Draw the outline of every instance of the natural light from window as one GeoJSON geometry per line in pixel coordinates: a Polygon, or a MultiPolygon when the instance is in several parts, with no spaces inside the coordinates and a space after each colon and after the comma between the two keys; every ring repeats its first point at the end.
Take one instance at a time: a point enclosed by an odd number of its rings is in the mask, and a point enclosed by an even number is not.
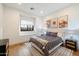
{"type": "Polygon", "coordinates": [[[21,20],[21,31],[33,31],[34,29],[34,25],[32,21],[25,20],[21,20]]]}

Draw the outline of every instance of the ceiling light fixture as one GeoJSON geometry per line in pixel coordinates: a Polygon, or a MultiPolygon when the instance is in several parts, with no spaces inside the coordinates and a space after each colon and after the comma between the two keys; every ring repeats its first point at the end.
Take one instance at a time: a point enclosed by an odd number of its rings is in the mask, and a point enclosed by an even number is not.
{"type": "Polygon", "coordinates": [[[18,3],[20,5],[23,3],[18,3]]]}
{"type": "Polygon", "coordinates": [[[34,10],[33,6],[32,8],[29,9],[34,10]]]}

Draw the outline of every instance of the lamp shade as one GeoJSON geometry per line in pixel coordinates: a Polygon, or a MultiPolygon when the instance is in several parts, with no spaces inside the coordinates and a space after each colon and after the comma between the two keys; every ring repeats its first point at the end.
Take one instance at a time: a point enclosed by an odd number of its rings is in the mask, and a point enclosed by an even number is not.
{"type": "Polygon", "coordinates": [[[65,29],[64,32],[64,38],[67,39],[67,38],[70,39],[75,39],[75,37],[79,35],[78,33],[79,33],[77,30],[79,29],[65,29]]]}

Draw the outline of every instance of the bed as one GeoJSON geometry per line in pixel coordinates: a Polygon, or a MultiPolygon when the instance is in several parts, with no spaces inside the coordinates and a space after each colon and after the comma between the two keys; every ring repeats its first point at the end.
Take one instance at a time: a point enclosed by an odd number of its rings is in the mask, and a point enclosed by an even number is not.
{"type": "Polygon", "coordinates": [[[63,44],[63,42],[62,38],[57,36],[57,33],[47,32],[47,34],[45,35],[37,36],[33,36],[31,37],[29,42],[31,42],[33,47],[37,49],[41,54],[47,56],[48,55],[58,47],[63,44]]]}

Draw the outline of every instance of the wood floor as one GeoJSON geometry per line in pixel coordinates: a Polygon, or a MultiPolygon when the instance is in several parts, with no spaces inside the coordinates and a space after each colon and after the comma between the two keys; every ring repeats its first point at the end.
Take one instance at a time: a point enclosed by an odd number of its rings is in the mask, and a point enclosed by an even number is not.
{"type": "Polygon", "coordinates": [[[75,56],[79,56],[79,49],[78,51],[74,51],[73,54],[75,56]]]}
{"type": "Polygon", "coordinates": [[[26,44],[22,44],[11,46],[9,48],[9,56],[27,56],[25,55],[30,56],[31,55],[30,50],[26,49],[31,47],[27,45],[29,44],[27,42],[26,44]]]}
{"type": "MultiPolygon", "coordinates": [[[[36,51],[34,51],[33,49],[31,49],[31,47],[30,46],[28,46],[28,43],[25,44],[14,45],[14,46],[11,46],[9,47],[9,56],[33,56],[33,54],[32,53],[38,53],[38,54],[36,54],[38,56],[38,55],[41,56],[41,54],[36,51]],[[33,50],[32,52],[31,50],[33,50]],[[28,48],[28,49],[27,48],[28,48]],[[30,49],[31,49],[31,50],[30,49]]],[[[79,51],[74,52],[73,50],[72,55],[69,55],[69,56],[79,56],[79,51]]],[[[50,56],[53,56],[54,55],[54,56],[57,56],[58,52],[54,53],[53,55],[50,56]]],[[[67,49],[65,50],[65,53],[66,51],[70,51],[70,50],[68,50],[67,48],[64,48],[64,49],[67,49]]],[[[61,52],[58,49],[59,53],[61,52]]],[[[61,54],[60,56],[62,56],[61,54]]],[[[65,57],[66,55],[64,55],[65,57]]],[[[62,48],[61,49],[62,50],[62,48]]]]}

